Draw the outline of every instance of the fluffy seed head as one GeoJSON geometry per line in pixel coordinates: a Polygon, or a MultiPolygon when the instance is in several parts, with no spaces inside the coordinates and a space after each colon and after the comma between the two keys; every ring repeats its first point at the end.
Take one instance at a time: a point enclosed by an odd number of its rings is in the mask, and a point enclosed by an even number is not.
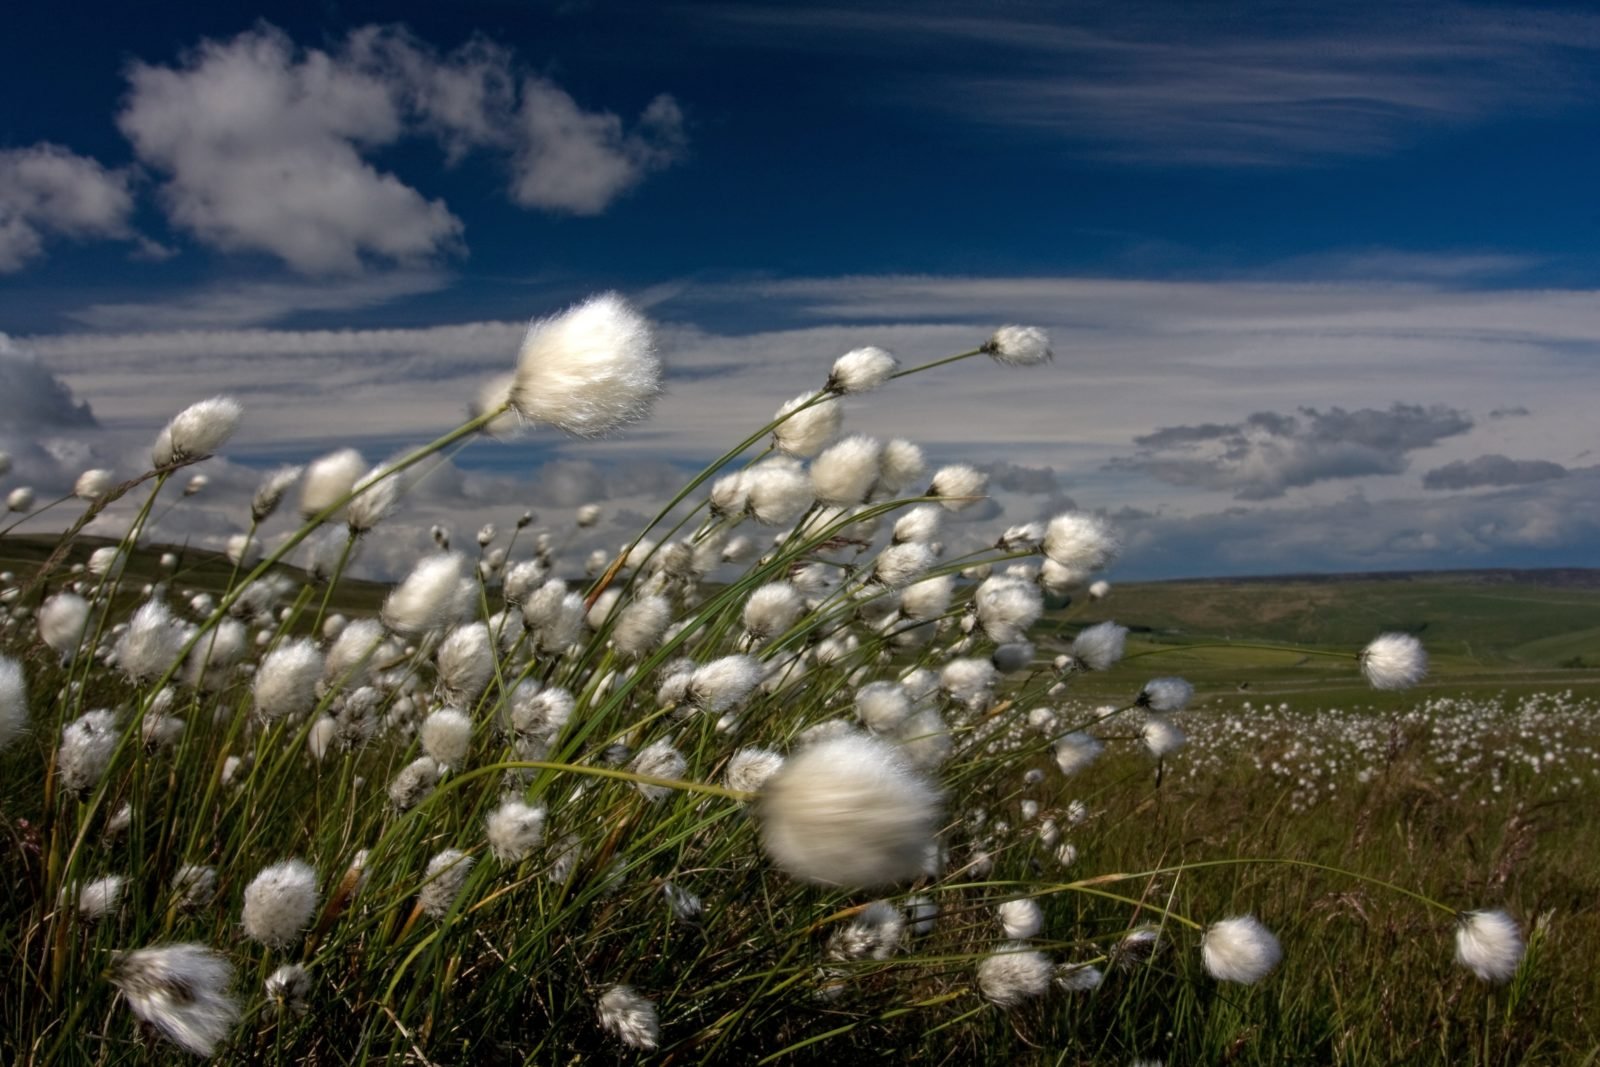
{"type": "Polygon", "coordinates": [[[383,623],[396,633],[413,636],[444,627],[451,619],[455,610],[464,561],[458,553],[441,553],[421,559],[406,578],[390,592],[381,612],[383,623]]]}
{"type": "Polygon", "coordinates": [[[926,469],[925,459],[921,449],[909,440],[895,438],[886,443],[880,460],[879,487],[882,492],[891,495],[896,495],[922,479],[926,469]]]}
{"type": "Polygon", "coordinates": [[[53,595],[40,606],[37,616],[37,622],[40,638],[65,661],[76,655],[88,618],[89,606],[86,600],[74,593],[63,591],[53,595]]]}
{"type": "Polygon", "coordinates": [[[275,469],[262,478],[252,498],[251,510],[253,521],[258,524],[263,522],[275,513],[287,491],[300,477],[304,468],[297,465],[290,465],[275,469]]]}
{"type": "Polygon", "coordinates": [[[942,468],[936,472],[925,495],[940,498],[940,503],[949,511],[959,511],[969,507],[985,495],[988,479],[986,474],[967,464],[954,464],[942,468]]]}
{"type": "Polygon", "coordinates": [[[79,499],[91,502],[102,496],[114,486],[115,478],[111,471],[103,469],[92,469],[82,472],[74,483],[73,494],[79,499]]]}
{"type": "Polygon", "coordinates": [[[738,751],[730,758],[725,775],[725,782],[730,789],[746,792],[759,792],[770,778],[782,767],[784,760],[780,754],[763,748],[749,747],[738,751]]]}
{"type": "Polygon", "coordinates": [[[851,435],[826,449],[811,463],[811,478],[815,497],[819,502],[837,506],[851,506],[864,501],[878,479],[882,446],[876,439],[863,435],[851,435]]]}
{"type": "Polygon", "coordinates": [[[597,1004],[597,1014],[601,1027],[630,1047],[647,1050],[655,1049],[659,1042],[659,1021],[655,1004],[627,985],[616,985],[601,996],[597,1004]]]}
{"type": "Polygon", "coordinates": [[[475,703],[493,677],[494,667],[493,650],[487,625],[481,621],[454,628],[441,644],[436,654],[441,689],[447,701],[465,705],[475,703]]]}
{"type": "Polygon", "coordinates": [[[438,919],[446,916],[463,888],[474,861],[472,857],[457,849],[446,849],[435,855],[428,863],[419,897],[419,901],[422,911],[431,917],[438,919]]]}
{"type": "Polygon", "coordinates": [[[273,948],[288,948],[299,939],[309,925],[317,903],[317,879],[315,870],[302,860],[292,859],[264,868],[245,889],[242,916],[243,931],[253,940],[273,948]]]}
{"type": "Polygon", "coordinates": [[[1124,653],[1127,629],[1108,620],[1083,629],[1074,639],[1070,653],[1074,661],[1089,670],[1100,671],[1108,669],[1121,659],[1124,653]]]}
{"type": "Polygon", "coordinates": [[[542,841],[546,816],[545,809],[530,806],[517,799],[506,799],[487,819],[487,836],[492,854],[504,864],[518,863],[530,856],[542,841]]]}
{"type": "Polygon", "coordinates": [[[1385,633],[1372,641],[1360,654],[1360,664],[1362,672],[1373,687],[1380,690],[1400,690],[1413,686],[1426,675],[1428,667],[1427,655],[1419,640],[1412,635],[1400,633],[1385,633]]]}
{"type": "Polygon", "coordinates": [[[1043,912],[1037,901],[1030,898],[1019,898],[1003,902],[997,909],[998,917],[1007,938],[1017,942],[1037,936],[1043,927],[1043,912]]]}
{"type": "Polygon", "coordinates": [[[1042,544],[1043,553],[1056,563],[1073,571],[1087,572],[1101,569],[1109,565],[1115,558],[1119,549],[1119,544],[1114,532],[1108,523],[1096,516],[1080,512],[1069,512],[1055,517],[1048,524],[1042,544]]]}
{"type": "Polygon", "coordinates": [[[1194,694],[1193,686],[1184,679],[1175,677],[1163,677],[1149,680],[1143,687],[1137,699],[1138,705],[1158,712],[1169,713],[1180,711],[1188,705],[1194,694]]]}
{"type": "MultiPolygon", "coordinates": [[[[629,765],[629,769],[638,774],[659,778],[682,779],[687,769],[687,762],[684,757],[669,741],[659,740],[640,750],[629,765]]],[[[659,801],[672,794],[674,790],[669,787],[636,781],[635,786],[644,797],[652,802],[659,801]]]]}
{"type": "Polygon", "coordinates": [[[763,673],[761,664],[748,655],[730,655],[713,661],[694,670],[689,680],[686,696],[689,701],[707,712],[722,713],[742,703],[761,680],[763,673]]]}
{"type": "Polygon", "coordinates": [[[1028,366],[1048,362],[1052,357],[1048,334],[1038,327],[1007,325],[999,328],[989,340],[982,346],[982,350],[997,362],[1010,366],[1028,366]]]}
{"type": "Polygon", "coordinates": [[[298,1015],[306,1012],[311,986],[311,978],[308,970],[299,963],[281,965],[264,982],[264,991],[267,997],[285,1009],[298,1015]]]}
{"type": "Polygon", "coordinates": [[[1152,716],[1141,726],[1141,738],[1152,756],[1160,758],[1178,751],[1184,747],[1188,740],[1183,731],[1170,721],[1160,716],[1152,716]]]}
{"type": "Polygon", "coordinates": [[[598,437],[647,417],[660,390],[661,369],[652,325],[618,293],[602,293],[555,316],[532,322],[522,343],[509,398],[514,410],[529,420],[554,426],[578,437],[598,437]]]}
{"type": "Polygon", "coordinates": [[[893,744],[855,733],[810,744],[789,758],[762,788],[760,802],[761,835],[764,848],[777,865],[796,878],[818,884],[859,888],[893,883],[918,876],[925,854],[936,835],[942,810],[942,795],[893,744]]]}
{"type": "Polygon", "coordinates": [[[1506,982],[1515,974],[1524,953],[1524,943],[1516,922],[1503,910],[1481,910],[1464,913],[1457,924],[1455,936],[1457,962],[1471,970],[1483,981],[1498,983],[1506,982]]]}
{"type": "Polygon", "coordinates": [[[8,657],[0,656],[0,749],[4,748],[23,734],[27,727],[28,707],[26,680],[20,664],[8,657]]]}
{"type": "Polygon", "coordinates": [[[855,694],[855,707],[858,718],[873,732],[881,734],[891,733],[898,729],[912,712],[913,706],[910,696],[902,685],[896,682],[876,681],[861,687],[855,694]]]}
{"type": "Polygon", "coordinates": [[[389,464],[379,464],[360,478],[352,487],[357,494],[347,506],[347,525],[352,534],[368,533],[393,512],[405,487],[402,475],[393,472],[389,464]]]}
{"type": "Polygon", "coordinates": [[[302,638],[283,642],[265,657],[256,673],[254,683],[254,705],[257,716],[264,720],[272,721],[300,715],[310,710],[316,699],[316,685],[324,670],[323,657],[311,639],[302,638]]]}
{"type": "Polygon", "coordinates": [[[866,905],[856,917],[839,929],[828,940],[827,953],[830,958],[841,961],[849,961],[866,959],[887,960],[900,948],[906,931],[906,916],[899,908],[889,902],[880,900],[866,905]]]}
{"type": "Polygon", "coordinates": [[[870,581],[891,590],[914,582],[933,566],[935,559],[932,549],[925,543],[917,541],[907,541],[885,547],[874,560],[870,581]]]}
{"type": "Polygon", "coordinates": [[[472,721],[465,712],[452,708],[445,708],[433,712],[423,720],[419,732],[423,749],[429,756],[447,769],[459,769],[464,764],[470,748],[472,733],[472,721]]]}
{"type": "Polygon", "coordinates": [[[978,988],[984,998],[1002,1008],[1014,1007],[1029,998],[1043,995],[1049,988],[1054,968],[1047,957],[1018,943],[1004,944],[995,952],[984,958],[977,967],[978,988]]]}
{"type": "Polygon", "coordinates": [[[64,726],[57,754],[57,770],[64,788],[69,792],[83,793],[93,788],[104,774],[119,739],[115,713],[100,708],[88,712],[64,726]]]}
{"type": "Polygon", "coordinates": [[[1021,641],[1043,610],[1042,596],[1032,584],[1008,575],[995,575],[982,582],[974,596],[978,624],[988,638],[997,644],[1021,641]]]}
{"type": "Polygon", "coordinates": [[[1276,937],[1252,916],[1245,915],[1225,919],[1213,924],[1203,935],[1201,946],[1203,964],[1207,972],[1220,981],[1253,984],[1268,974],[1280,961],[1282,952],[1276,937]]]}
{"type": "Polygon", "coordinates": [[[612,644],[620,654],[632,658],[642,658],[657,646],[671,621],[671,604],[664,596],[647,594],[632,601],[619,610],[611,635],[612,644]]]}
{"type": "Polygon", "coordinates": [[[1104,744],[1087,733],[1073,732],[1061,737],[1054,746],[1055,759],[1062,772],[1069,776],[1075,774],[1093,764],[1104,751],[1104,744]]]}
{"type": "Polygon", "coordinates": [[[419,757],[398,772],[388,787],[388,796],[392,806],[401,811],[408,810],[426,798],[438,782],[439,774],[439,765],[431,756],[425,755],[419,757]]]}
{"type": "Polygon", "coordinates": [[[188,943],[152,946],[114,956],[109,978],[115,984],[135,1015],[187,1052],[210,1058],[239,1020],[240,1010],[228,990],[235,974],[227,958],[206,946],[188,943]]]}
{"type": "Polygon", "coordinates": [[[217,396],[193,404],[176,415],[160,433],[152,450],[153,466],[164,467],[174,463],[193,461],[212,455],[233,435],[242,414],[242,407],[230,397],[217,396]]]}
{"type": "Polygon", "coordinates": [[[756,521],[765,525],[780,526],[793,521],[814,502],[811,479],[794,461],[779,457],[764,461],[745,472],[745,484],[747,491],[747,508],[756,521]]]}
{"type": "Polygon", "coordinates": [[[758,642],[763,642],[788,630],[799,617],[804,608],[803,598],[789,582],[779,581],[760,586],[750,595],[743,609],[742,620],[746,631],[758,642]]]}
{"type": "Polygon", "coordinates": [[[368,467],[361,454],[351,447],[332,452],[313,461],[306,467],[301,487],[299,508],[302,518],[309,519],[330,508],[351,491],[368,467]]]}
{"type": "Polygon", "coordinates": [[[954,590],[954,575],[942,575],[915,582],[906,586],[900,595],[900,610],[908,619],[923,622],[939,618],[949,609],[954,590]]]}
{"type": "Polygon", "coordinates": [[[164,674],[176,661],[189,635],[187,626],[173,617],[163,601],[151,599],[144,602],[135,613],[116,644],[116,661],[121,670],[135,682],[147,682],[164,674]]]}
{"type": "Polygon", "coordinates": [[[897,359],[885,350],[872,346],[867,346],[850,351],[839,357],[834,363],[826,386],[827,390],[843,394],[854,394],[870,391],[885,383],[898,367],[897,359]]]}
{"type": "Polygon", "coordinates": [[[816,394],[804,393],[781,405],[774,417],[783,420],[773,431],[773,444],[777,450],[791,456],[806,458],[818,455],[838,433],[842,419],[842,408],[836,400],[830,397],[812,402],[816,394]]]}

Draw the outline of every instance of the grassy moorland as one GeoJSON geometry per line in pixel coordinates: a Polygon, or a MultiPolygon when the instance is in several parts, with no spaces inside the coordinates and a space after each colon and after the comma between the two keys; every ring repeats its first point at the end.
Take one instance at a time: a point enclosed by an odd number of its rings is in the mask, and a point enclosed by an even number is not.
{"type": "MultiPolygon", "coordinates": [[[[406,470],[512,411],[583,434],[639,417],[657,385],[644,324],[611,296],[534,327],[513,384],[475,420],[376,470],[351,453],[266,476],[229,558],[140,544],[139,524],[173,493],[172,476],[221,448],[241,413],[220,398],[181,412],[157,441],[147,475],[83,491],[90,509],[125,491],[140,515],[120,543],[0,537],[0,868],[0,1062],[36,1065],[244,1062],[278,1064],[766,1063],[1579,1064],[1597,1061],[1600,735],[1592,589],[1435,574],[1391,580],[1131,584],[1093,600],[1091,580],[1115,555],[1115,531],[1083,512],[1003,532],[993,548],[958,557],[940,548],[943,517],[984,495],[983,475],[959,464],[926,475],[914,445],[840,436],[838,397],[911,373],[877,350],[859,350],[717,463],[594,577],[550,549],[568,531],[487,530],[464,552],[430,546],[392,588],[344,578],[350,548],[403,503],[406,470]],[[563,409],[573,381],[611,391],[563,409]]],[[[1009,326],[971,353],[1022,366],[1049,358],[1042,333],[1009,326]]]]}

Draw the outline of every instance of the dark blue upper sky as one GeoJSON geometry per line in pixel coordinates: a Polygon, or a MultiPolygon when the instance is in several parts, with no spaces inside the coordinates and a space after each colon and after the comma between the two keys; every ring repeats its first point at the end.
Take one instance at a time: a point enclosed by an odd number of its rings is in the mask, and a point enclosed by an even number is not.
{"type": "MultiPolygon", "coordinates": [[[[602,288],[621,288],[668,328],[675,388],[662,421],[605,454],[689,462],[716,452],[725,412],[743,403],[754,418],[802,387],[828,354],[867,341],[934,355],[1001,321],[1049,327],[1061,356],[1053,381],[969,380],[954,401],[909,388],[903,410],[884,400],[882,431],[914,433],[936,453],[1048,472],[1003,506],[1009,515],[1063,503],[1120,510],[1140,532],[1148,572],[1483,564],[1498,561],[1600,562],[1590,395],[1600,382],[1600,12],[1581,5],[997,2],[874,3],[385,3],[24,5],[7,14],[0,73],[0,356],[32,361],[91,401],[106,433],[140,435],[194,388],[230,388],[254,402],[240,456],[261,463],[352,441],[373,452],[431,432],[510,354],[518,322],[602,288]],[[977,427],[960,403],[975,393],[1004,412],[997,426],[977,427]]],[[[106,444],[48,441],[0,424],[0,445],[33,459],[42,484],[106,444]]],[[[482,469],[570,458],[571,445],[547,440],[482,469]]]]}

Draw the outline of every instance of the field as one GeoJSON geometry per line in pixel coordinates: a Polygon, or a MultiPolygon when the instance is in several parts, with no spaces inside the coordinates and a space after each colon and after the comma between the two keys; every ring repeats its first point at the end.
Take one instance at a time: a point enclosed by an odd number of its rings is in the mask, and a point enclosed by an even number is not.
{"type": "MultiPolygon", "coordinates": [[[[37,1065],[245,1062],[276,1064],[769,1063],[1582,1064],[1600,1061],[1599,921],[1600,585],[1590,572],[1500,572],[1137,584],[1095,582],[1119,549],[1106,519],[1077,511],[996,533],[988,548],[946,549],[944,522],[985,495],[986,475],[960,463],[927,474],[914,444],[840,436],[839,396],[920,371],[863,348],[708,468],[619,551],[573,561],[552,549],[574,531],[515,522],[459,549],[429,544],[395,585],[353,581],[342,572],[356,543],[403,503],[406,471],[508,414],[518,391],[434,442],[371,470],[352,452],[266,475],[228,555],[141,543],[139,529],[175,476],[225,444],[240,409],[219,397],[178,415],[156,443],[148,473],[80,492],[85,519],[123,492],[138,512],[121,541],[0,535],[0,859],[13,882],[0,906],[0,1062],[37,1065]]],[[[618,380],[644,396],[565,410],[538,388],[538,419],[637,418],[656,388],[650,365],[618,380]]],[[[1049,358],[1041,333],[1011,326],[968,354],[1021,364],[1049,358]]],[[[567,313],[620,319],[623,350],[645,334],[613,296],[567,313]]],[[[583,345],[583,358],[623,359],[607,346],[583,345]]]]}

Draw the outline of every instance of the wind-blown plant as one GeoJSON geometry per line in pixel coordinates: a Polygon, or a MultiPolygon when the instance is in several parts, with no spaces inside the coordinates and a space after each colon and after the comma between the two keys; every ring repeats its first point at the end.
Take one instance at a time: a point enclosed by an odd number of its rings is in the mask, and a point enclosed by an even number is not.
{"type": "MultiPolygon", "coordinates": [[[[613,293],[532,324],[513,372],[483,389],[473,418],[431,443],[372,469],[351,449],[266,475],[230,554],[231,578],[219,596],[176,597],[170,580],[130,597],[122,573],[168,480],[222,448],[242,415],[227,397],[202,401],[175,417],[155,444],[149,492],[118,550],[87,571],[71,573],[63,546],[29,581],[8,617],[0,669],[0,742],[18,786],[5,793],[20,877],[3,952],[7,1062],[120,1062],[167,1045],[197,1055],[289,1062],[518,1062],[622,1048],[707,1061],[818,1053],[872,1031],[958,1048],[965,1027],[1047,998],[1080,996],[1161,960],[1160,947],[1180,943],[1216,982],[1267,981],[1285,952],[1265,915],[1189,916],[1157,887],[1206,863],[1070,876],[1094,861],[1061,836],[1084,813],[1061,799],[1064,783],[1118,745],[1167,761],[1187,740],[1176,721],[1194,689],[1180,677],[1142,679],[1122,706],[1088,709],[1071,700],[1078,676],[1131,666],[1122,626],[1087,625],[1054,657],[1032,643],[1047,594],[1100,599],[1119,541],[1103,517],[1076,511],[1004,531],[987,551],[956,555],[942,543],[944,517],[984,497],[986,476],[965,463],[927,472],[916,444],[842,433],[842,400],[957,361],[987,356],[1007,367],[1038,367],[1053,358],[1042,330],[1008,325],[973,350],[906,369],[882,349],[860,348],[698,474],[587,581],[540,536],[520,558],[486,526],[476,561],[440,542],[393,588],[374,619],[329,613],[357,540],[404,504],[407,472],[477,437],[531,423],[590,438],[647,418],[661,381],[651,324],[613,293]],[[298,480],[301,524],[258,559],[252,545],[298,480]],[[279,566],[305,545],[304,573],[279,566]]],[[[1520,927],[1502,911],[1461,911],[1402,887],[1388,887],[1455,922],[1458,961],[1488,983],[1511,980],[1524,951],[1520,927]]],[[[1379,689],[1414,685],[1427,666],[1416,638],[1388,633],[1347,658],[1379,689]]],[[[90,471],[81,492],[94,506],[132,489],[90,471]]]]}

